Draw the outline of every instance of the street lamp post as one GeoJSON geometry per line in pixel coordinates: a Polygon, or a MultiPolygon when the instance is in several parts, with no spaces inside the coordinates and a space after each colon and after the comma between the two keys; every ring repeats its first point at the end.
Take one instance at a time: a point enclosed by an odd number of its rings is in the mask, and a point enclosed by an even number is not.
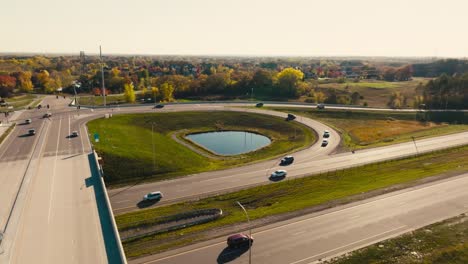
{"type": "Polygon", "coordinates": [[[237,200],[237,204],[241,207],[245,214],[247,218],[249,227],[249,264],[251,264],[251,245],[252,247],[251,242],[252,242],[251,239],[252,235],[251,237],[251,225],[249,217],[247,212],[243,205],[238,201],[237,200]]]}
{"type": "Polygon", "coordinates": [[[413,135],[412,138],[416,151],[417,154],[419,154],[419,152],[415,141],[415,137],[413,135]]]}

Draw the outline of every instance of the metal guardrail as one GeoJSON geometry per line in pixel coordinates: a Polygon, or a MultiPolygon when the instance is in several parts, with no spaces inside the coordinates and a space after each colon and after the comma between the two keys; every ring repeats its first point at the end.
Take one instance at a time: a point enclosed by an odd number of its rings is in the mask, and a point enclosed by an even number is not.
{"type": "Polygon", "coordinates": [[[94,149],[93,150],[93,154],[94,160],[98,169],[101,186],[103,190],[109,215],[111,216],[111,222],[114,233],[115,239],[116,239],[119,253],[121,259],[123,264],[127,264],[126,256],[125,255],[118,230],[113,212],[107,191],[105,183],[103,177],[103,172],[101,167],[98,161],[98,156],[94,149]]]}

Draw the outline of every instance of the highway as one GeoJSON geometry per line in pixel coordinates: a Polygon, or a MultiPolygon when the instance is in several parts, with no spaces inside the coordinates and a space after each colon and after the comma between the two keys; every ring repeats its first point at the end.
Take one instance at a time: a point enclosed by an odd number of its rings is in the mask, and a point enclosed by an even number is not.
{"type": "MultiPolygon", "coordinates": [[[[99,191],[96,172],[90,162],[91,145],[88,139],[85,124],[90,120],[102,117],[106,114],[185,111],[248,111],[285,117],[287,114],[255,108],[243,109],[238,107],[246,104],[191,104],[169,105],[157,110],[147,106],[106,109],[93,109],[72,110],[65,105],[70,101],[47,97],[43,104],[51,104],[53,116],[49,119],[41,117],[47,110],[24,111],[20,119],[33,118],[33,124],[19,125],[0,147],[0,204],[7,205],[0,207],[0,225],[5,231],[3,240],[0,246],[0,263],[115,263],[117,258],[111,224],[103,206],[104,193],[99,191]],[[24,136],[29,128],[36,128],[36,136],[24,136]],[[79,131],[80,137],[68,138],[73,130],[79,131]]],[[[393,201],[370,208],[376,210],[399,205],[387,217],[406,217],[408,212],[415,210],[425,216],[432,210],[432,216],[422,219],[414,215],[407,218],[418,220],[412,225],[393,226],[386,222],[372,222],[366,215],[385,221],[368,211],[359,211],[364,207],[356,207],[356,215],[344,215],[338,218],[346,221],[366,219],[362,224],[350,224],[340,226],[341,222],[329,218],[308,229],[303,227],[285,233],[300,236],[300,243],[284,235],[264,235],[270,227],[256,230],[255,248],[264,253],[256,255],[258,262],[296,259],[304,262],[277,262],[282,263],[308,263],[314,259],[340,253],[379,239],[404,232],[423,224],[449,217],[459,211],[451,210],[454,204],[457,209],[466,208],[451,200],[444,204],[445,198],[430,202],[428,193],[419,198],[415,196],[407,199],[421,199],[422,207],[399,210],[401,206],[409,202],[393,201]],[[283,252],[284,259],[262,246],[280,248],[275,251],[281,252],[284,243],[301,247],[317,243],[317,249],[289,250],[294,257],[283,252]],[[360,238],[360,232],[373,235],[360,238]],[[442,206],[440,210],[431,206],[442,206]],[[330,233],[313,233],[321,231],[330,233]]],[[[150,191],[159,190],[165,194],[164,200],[154,206],[237,189],[258,184],[269,184],[268,175],[278,167],[278,160],[271,160],[231,169],[202,173],[172,180],[110,190],[109,194],[114,212],[119,213],[135,210],[143,195],[150,191]]],[[[322,148],[317,144],[295,153],[295,164],[286,167],[289,177],[296,177],[410,155],[468,143],[468,132],[426,139],[384,147],[358,151],[354,153],[332,154],[340,141],[338,133],[326,126],[309,118],[298,117],[296,121],[301,122],[319,132],[319,143],[324,129],[332,133],[329,146],[322,148]]],[[[217,240],[213,247],[211,243],[204,251],[196,250],[161,260],[165,263],[185,263],[183,258],[194,259],[203,258],[195,263],[223,262],[225,257],[232,258],[240,254],[224,251],[224,241],[217,240]]],[[[461,194],[458,189],[466,182],[459,182],[442,193],[449,193],[448,198],[461,194]]],[[[288,226],[292,228],[297,219],[293,219],[288,226]]],[[[315,214],[302,219],[319,217],[315,214]]],[[[386,201],[386,196],[375,200],[386,201]]],[[[324,218],[328,211],[320,213],[324,218]]],[[[339,212],[341,207],[332,210],[339,212]]],[[[243,260],[243,256],[234,261],[243,260]]]]}
{"type": "MultiPolygon", "coordinates": [[[[139,209],[138,205],[141,201],[144,194],[153,191],[163,191],[164,198],[161,202],[151,205],[153,207],[184,200],[198,198],[228,191],[232,191],[256,185],[272,183],[267,176],[276,169],[287,169],[289,178],[300,177],[316,173],[331,171],[371,163],[413,155],[459,145],[468,144],[468,132],[418,140],[414,142],[409,142],[382,147],[356,151],[354,154],[350,152],[337,154],[332,154],[340,140],[338,133],[326,126],[313,120],[303,117],[299,117],[295,120],[304,124],[319,132],[328,130],[332,133],[329,139],[330,144],[326,147],[322,147],[318,144],[294,154],[295,160],[291,166],[278,166],[279,160],[273,160],[225,170],[202,173],[172,180],[143,184],[129,187],[125,187],[109,190],[113,211],[118,214],[139,209]]],[[[197,104],[191,105],[184,104],[167,106],[160,112],[179,111],[222,110],[239,111],[245,111],[275,115],[285,116],[284,113],[259,109],[243,109],[214,104],[197,104]]],[[[150,109],[144,109],[136,110],[132,108],[122,109],[118,111],[132,112],[137,111],[155,111],[150,109]]],[[[322,138],[320,133],[318,142],[320,143],[322,138]]]]}
{"type": "Polygon", "coordinates": [[[70,100],[51,96],[45,98],[42,105],[50,105],[52,109],[30,110],[24,111],[19,120],[31,118],[32,124],[20,124],[0,147],[0,205],[0,222],[4,236],[0,249],[0,263],[118,263],[118,255],[112,233],[112,226],[104,204],[104,194],[100,188],[98,175],[91,164],[89,156],[91,149],[85,128],[76,120],[74,113],[67,108],[70,100]],[[68,137],[74,129],[79,131],[80,136],[75,138],[68,137]],[[33,136],[26,135],[29,128],[35,128],[37,133],[33,136]],[[51,118],[41,118],[48,110],[53,114],[51,118]]]}
{"type": "MultiPolygon", "coordinates": [[[[358,202],[259,228],[253,230],[252,234],[255,239],[252,248],[252,263],[291,264],[301,264],[314,263],[321,259],[330,258],[378,242],[468,211],[468,173],[453,178],[391,193],[358,202]]],[[[133,260],[129,263],[149,264],[208,263],[248,263],[248,249],[227,249],[225,238],[220,238],[159,254],[133,260]]],[[[238,231],[249,232],[245,229],[238,231]]]]}

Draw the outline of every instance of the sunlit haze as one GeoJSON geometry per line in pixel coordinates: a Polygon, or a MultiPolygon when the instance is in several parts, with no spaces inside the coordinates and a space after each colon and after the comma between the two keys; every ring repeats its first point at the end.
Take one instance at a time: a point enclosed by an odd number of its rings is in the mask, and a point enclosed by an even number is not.
{"type": "Polygon", "coordinates": [[[339,0],[331,1],[297,0],[282,1],[274,0],[196,0],[138,0],[134,1],[112,0],[85,0],[77,1],[41,0],[3,1],[0,19],[4,34],[0,43],[0,52],[77,53],[81,51],[97,53],[101,44],[105,53],[134,54],[182,54],[205,55],[262,55],[339,56],[411,56],[468,57],[468,37],[466,33],[468,1],[462,0],[437,1],[433,0],[339,0]]]}

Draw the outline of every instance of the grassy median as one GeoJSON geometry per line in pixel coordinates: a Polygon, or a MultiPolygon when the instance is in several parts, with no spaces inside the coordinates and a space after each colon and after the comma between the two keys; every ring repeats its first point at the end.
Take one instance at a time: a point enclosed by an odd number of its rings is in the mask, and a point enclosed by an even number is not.
{"type": "Polygon", "coordinates": [[[460,112],[455,113],[453,112],[448,113],[438,112],[429,113],[415,112],[381,111],[341,110],[330,109],[320,110],[313,108],[287,108],[283,107],[279,108],[275,107],[274,110],[294,113],[315,119],[331,126],[341,133],[342,137],[342,142],[341,147],[345,150],[361,149],[365,148],[382,146],[410,141],[414,138],[419,139],[460,132],[468,130],[468,113],[460,112]]]}
{"type": "Polygon", "coordinates": [[[462,215],[422,228],[396,238],[390,239],[351,253],[345,256],[322,262],[329,264],[349,264],[372,263],[392,264],[395,263],[435,263],[458,264],[464,264],[468,263],[468,214],[462,214],[462,215]]]}
{"type": "MultiPolygon", "coordinates": [[[[211,208],[218,208],[223,210],[224,216],[216,221],[164,234],[153,235],[124,242],[124,247],[128,257],[134,257],[159,252],[174,247],[180,246],[210,238],[205,231],[231,226],[245,221],[245,216],[235,202],[240,201],[249,212],[252,221],[270,216],[283,214],[321,205],[332,204],[338,200],[342,203],[351,200],[353,196],[372,191],[384,189],[398,184],[409,185],[421,179],[446,173],[456,174],[468,171],[468,147],[459,147],[453,149],[441,151],[410,158],[373,164],[304,178],[285,180],[281,182],[260,186],[236,192],[190,202],[179,203],[173,205],[138,211],[117,216],[116,219],[119,229],[136,226],[144,219],[153,219],[157,222],[158,218],[192,210],[211,208]]],[[[222,231],[215,233],[221,235],[222,231]]]]}
{"type": "Polygon", "coordinates": [[[112,186],[147,181],[161,180],[183,175],[226,168],[283,155],[309,146],[315,142],[315,135],[312,130],[296,122],[287,122],[282,118],[265,115],[239,112],[209,111],[211,112],[184,112],[116,115],[108,119],[98,119],[87,123],[91,135],[98,133],[100,138],[99,142],[93,143],[97,151],[103,158],[107,184],[112,186]],[[238,130],[255,132],[269,137],[273,143],[259,150],[231,157],[222,157],[212,158],[198,153],[175,141],[173,137],[185,133],[218,130],[238,130]],[[153,167],[152,137],[155,145],[155,167],[153,167]],[[154,121],[154,132],[152,135],[152,125],[154,121]]]}

